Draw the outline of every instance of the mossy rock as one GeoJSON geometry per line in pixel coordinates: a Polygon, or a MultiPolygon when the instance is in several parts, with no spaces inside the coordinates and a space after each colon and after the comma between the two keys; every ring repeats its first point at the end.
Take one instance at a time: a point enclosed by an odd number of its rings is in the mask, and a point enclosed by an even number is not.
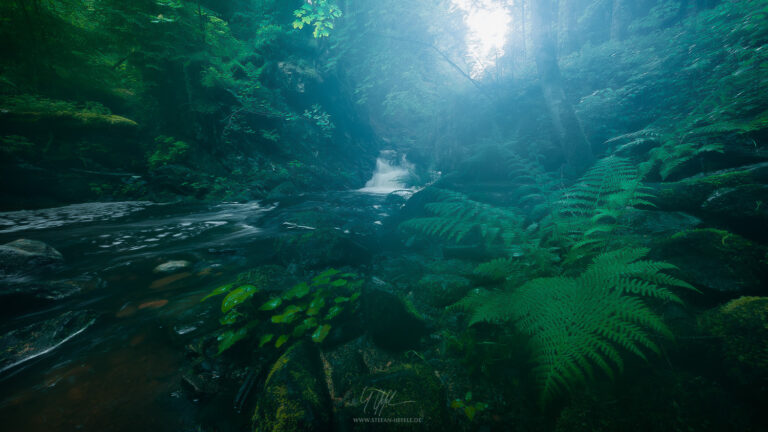
{"type": "Polygon", "coordinates": [[[325,375],[329,383],[329,390],[332,398],[336,401],[342,398],[361,377],[369,374],[369,369],[366,364],[362,353],[371,345],[363,336],[352,341],[327,349],[323,349],[323,366],[325,375]]]}
{"type": "Polygon", "coordinates": [[[259,396],[256,408],[252,418],[254,432],[278,432],[323,431],[330,429],[332,418],[332,407],[324,379],[317,348],[305,342],[300,342],[289,348],[276,362],[267,376],[263,392],[259,396]]]}
{"type": "Polygon", "coordinates": [[[657,238],[651,246],[653,258],[669,262],[679,267],[679,277],[717,297],[731,298],[746,294],[757,294],[765,291],[765,282],[768,278],[768,266],[765,261],[766,252],[765,248],[729,231],[708,228],[683,231],[669,237],[657,238]]]}
{"type": "Polygon", "coordinates": [[[768,297],[753,297],[745,296],[733,300],[722,306],[702,316],[700,320],[701,326],[705,332],[717,337],[722,343],[722,354],[728,375],[743,385],[754,386],[756,379],[768,384],[768,297]]]}
{"type": "Polygon", "coordinates": [[[18,239],[14,241],[0,246],[0,273],[12,274],[15,273],[33,273],[38,272],[47,266],[63,263],[63,257],[61,253],[49,245],[40,241],[25,239],[18,239]]]}
{"type": "Polygon", "coordinates": [[[444,307],[454,303],[461,299],[471,288],[471,281],[465,277],[449,274],[429,274],[422,277],[418,282],[416,286],[417,296],[424,298],[426,302],[435,307],[444,307]]]}
{"type": "Polygon", "coordinates": [[[449,423],[445,388],[432,369],[424,364],[402,364],[381,372],[368,375],[352,386],[338,413],[337,424],[341,430],[351,429],[365,431],[388,431],[408,429],[430,431],[444,431],[453,429],[449,423]]]}
{"type": "Polygon", "coordinates": [[[768,183],[768,163],[757,164],[693,177],[675,182],[659,183],[654,186],[656,196],[653,201],[660,210],[680,210],[689,212],[696,215],[701,212],[701,206],[717,189],[728,188],[751,184],[763,184],[768,183]]]}
{"type": "Polygon", "coordinates": [[[760,241],[768,241],[768,232],[765,228],[768,224],[768,185],[750,184],[718,189],[711,194],[702,205],[702,210],[708,218],[727,228],[753,239],[760,241]]]}
{"type": "Polygon", "coordinates": [[[415,348],[419,345],[422,336],[427,335],[427,327],[425,322],[415,311],[412,306],[395,295],[386,291],[377,289],[369,289],[363,294],[362,301],[364,324],[365,329],[373,341],[380,347],[393,351],[402,351],[415,348]]]}
{"type": "Polygon", "coordinates": [[[318,269],[337,266],[366,264],[370,261],[372,254],[367,248],[354,240],[349,236],[335,229],[320,228],[312,229],[299,228],[294,231],[284,235],[275,240],[275,249],[278,260],[284,264],[298,263],[302,268],[318,269]]]}

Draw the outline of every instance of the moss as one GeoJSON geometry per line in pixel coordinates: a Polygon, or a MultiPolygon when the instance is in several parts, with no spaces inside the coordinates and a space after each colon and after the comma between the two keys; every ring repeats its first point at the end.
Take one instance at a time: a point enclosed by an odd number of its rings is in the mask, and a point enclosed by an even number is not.
{"type": "Polygon", "coordinates": [[[657,193],[657,200],[661,208],[670,208],[688,210],[692,211],[697,209],[715,190],[726,187],[732,187],[751,183],[753,180],[753,175],[751,170],[741,170],[708,176],[683,180],[672,183],[664,183],[661,188],[657,193]]]}
{"type": "Polygon", "coordinates": [[[686,180],[682,183],[691,184],[700,184],[709,185],[715,188],[730,187],[736,186],[750,182],[752,176],[750,170],[744,170],[740,171],[736,171],[704,177],[700,179],[692,179],[686,180]]]}
{"type": "Polygon", "coordinates": [[[737,234],[722,229],[707,228],[686,230],[667,237],[656,237],[651,245],[653,258],[670,262],[679,268],[679,277],[697,286],[706,288],[720,293],[743,294],[758,292],[762,289],[763,282],[768,275],[768,268],[763,261],[765,248],[737,234]]]}
{"type": "Polygon", "coordinates": [[[711,312],[703,316],[700,320],[701,326],[709,333],[719,338],[722,342],[722,353],[729,375],[743,384],[749,384],[756,378],[763,380],[768,380],[768,297],[744,296],[733,300],[711,312]]]}
{"type": "Polygon", "coordinates": [[[315,348],[305,343],[299,343],[290,347],[275,363],[269,373],[252,418],[254,431],[266,432],[317,431],[329,429],[331,419],[330,415],[331,411],[330,400],[320,367],[318,354],[315,348]]]}
{"type": "Polygon", "coordinates": [[[695,240],[694,247],[704,247],[708,248],[715,247],[718,249],[726,251],[736,251],[753,248],[754,244],[745,238],[725,230],[710,228],[703,228],[683,231],[675,234],[670,238],[675,240],[686,239],[691,239],[695,240]]]}

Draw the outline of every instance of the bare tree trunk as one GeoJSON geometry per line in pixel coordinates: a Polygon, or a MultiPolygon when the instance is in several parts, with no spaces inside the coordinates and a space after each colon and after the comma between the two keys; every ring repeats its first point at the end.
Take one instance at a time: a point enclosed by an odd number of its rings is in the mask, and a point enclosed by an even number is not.
{"type": "Polygon", "coordinates": [[[561,5],[558,18],[560,30],[558,39],[559,51],[564,55],[568,54],[578,49],[579,43],[577,29],[577,23],[578,13],[577,0],[561,0],[561,5]]]}
{"type": "Polygon", "coordinates": [[[555,45],[555,33],[553,26],[556,13],[553,0],[534,0],[531,4],[531,30],[534,54],[543,95],[551,118],[553,130],[552,137],[562,150],[565,160],[565,167],[568,174],[575,176],[579,175],[589,166],[593,158],[590,144],[585,136],[571,104],[566,97],[562,85],[562,80],[557,61],[555,45]]]}

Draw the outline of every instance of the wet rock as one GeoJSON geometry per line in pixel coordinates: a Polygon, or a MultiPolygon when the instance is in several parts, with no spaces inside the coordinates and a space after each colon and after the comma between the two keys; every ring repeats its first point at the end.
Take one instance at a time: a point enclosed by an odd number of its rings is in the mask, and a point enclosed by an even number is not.
{"type": "Polygon", "coordinates": [[[280,238],[277,242],[276,247],[278,259],[285,264],[298,263],[301,267],[318,269],[335,266],[364,264],[370,261],[372,255],[371,251],[342,232],[334,229],[310,229],[298,227],[302,232],[291,233],[280,238]]]}
{"type": "Polygon", "coordinates": [[[635,209],[626,209],[619,221],[620,226],[615,235],[622,237],[622,243],[627,246],[653,247],[660,238],[668,238],[680,232],[697,228],[703,224],[702,220],[687,213],[676,211],[646,210],[635,209]]]}
{"type": "Polygon", "coordinates": [[[452,430],[447,413],[446,393],[443,385],[429,366],[418,364],[400,364],[385,371],[365,376],[352,386],[345,396],[342,407],[338,411],[337,422],[342,430],[368,430],[385,431],[409,429],[432,431],[443,431],[452,430]],[[370,422],[360,422],[360,419],[370,420],[370,422]]]}
{"type": "Polygon", "coordinates": [[[17,315],[38,307],[42,307],[51,303],[65,299],[78,294],[84,290],[98,285],[96,281],[87,281],[71,280],[48,282],[34,282],[23,279],[19,281],[7,280],[0,282],[0,313],[8,315],[17,315]]]}
{"type": "Polygon", "coordinates": [[[83,332],[95,322],[96,314],[90,311],[70,311],[53,318],[26,326],[20,329],[10,331],[0,337],[0,373],[10,369],[25,362],[50,352],[83,332]]]}
{"type": "Polygon", "coordinates": [[[429,274],[424,276],[418,281],[415,292],[418,297],[422,298],[429,304],[436,307],[444,307],[454,303],[461,299],[468,292],[471,287],[471,283],[469,279],[461,276],[449,274],[429,274]]]}
{"type": "Polygon", "coordinates": [[[8,274],[23,274],[35,272],[52,265],[60,263],[64,260],[61,253],[52,247],[43,242],[34,240],[24,239],[19,239],[12,242],[0,246],[0,272],[8,274]]]}
{"type": "Polygon", "coordinates": [[[378,289],[369,289],[362,297],[362,305],[365,329],[375,343],[383,348],[395,351],[401,351],[417,347],[422,337],[428,333],[425,321],[406,303],[395,295],[386,291],[378,289]]]}
{"type": "Polygon", "coordinates": [[[302,342],[292,346],[275,363],[267,377],[262,394],[258,397],[258,403],[252,418],[254,431],[264,432],[323,431],[330,429],[332,418],[332,407],[323,375],[317,348],[309,343],[302,342]]]}
{"type": "Polygon", "coordinates": [[[340,401],[353,385],[358,380],[369,373],[369,369],[366,364],[363,353],[367,346],[366,339],[362,337],[345,344],[337,346],[331,349],[323,350],[321,358],[322,358],[325,375],[328,379],[330,397],[335,402],[340,401]]]}
{"type": "Polygon", "coordinates": [[[757,240],[768,241],[768,230],[764,229],[768,226],[768,185],[742,185],[733,187],[717,189],[705,200],[701,207],[702,211],[710,218],[717,221],[719,225],[726,227],[733,231],[757,240]]]}
{"type": "Polygon", "coordinates": [[[207,398],[219,392],[221,387],[216,375],[211,372],[197,372],[190,369],[182,374],[182,388],[189,398],[193,400],[197,400],[207,398]]]}
{"type": "Polygon", "coordinates": [[[184,260],[172,260],[156,266],[153,271],[155,273],[161,273],[165,274],[172,273],[189,268],[192,264],[188,261],[184,260]]]}
{"type": "Polygon", "coordinates": [[[768,396],[768,297],[740,297],[702,316],[700,320],[702,329],[707,333],[714,336],[719,343],[719,352],[717,358],[723,359],[726,372],[728,376],[740,385],[756,388],[755,381],[759,381],[763,384],[764,396],[768,396]]]}
{"type": "Polygon", "coordinates": [[[667,238],[657,238],[651,248],[653,258],[669,262],[679,267],[679,277],[706,291],[713,300],[720,298],[731,298],[735,296],[765,292],[765,283],[768,279],[768,264],[765,260],[767,249],[738,235],[727,231],[708,228],[688,230],[673,235],[667,238]]]}
{"type": "Polygon", "coordinates": [[[656,197],[652,200],[659,210],[681,210],[698,216],[702,205],[717,189],[728,188],[751,184],[768,184],[768,163],[759,163],[695,176],[674,182],[650,184],[656,197]]]}
{"type": "Polygon", "coordinates": [[[722,151],[703,153],[683,163],[677,165],[666,175],[666,180],[677,180],[693,176],[702,172],[709,172],[719,170],[729,170],[738,167],[752,164],[755,165],[763,163],[768,160],[768,147],[762,146],[756,147],[753,140],[739,140],[727,142],[729,144],[723,146],[722,151]]]}
{"type": "Polygon", "coordinates": [[[672,235],[682,231],[695,228],[703,222],[700,219],[687,213],[676,211],[667,211],[628,209],[621,218],[621,225],[631,226],[631,231],[645,235],[662,236],[672,235]]]}

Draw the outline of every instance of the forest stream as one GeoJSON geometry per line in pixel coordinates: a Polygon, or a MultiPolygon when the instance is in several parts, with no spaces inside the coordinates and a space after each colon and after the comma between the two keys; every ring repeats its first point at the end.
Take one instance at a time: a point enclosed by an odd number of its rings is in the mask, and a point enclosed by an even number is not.
{"type": "MultiPolygon", "coordinates": [[[[67,292],[44,308],[28,313],[9,296],[4,296],[3,314],[14,318],[4,323],[4,329],[23,329],[20,342],[30,347],[25,352],[2,362],[2,386],[6,395],[0,402],[0,413],[6,430],[44,431],[57,430],[112,430],[120,422],[118,429],[173,430],[194,430],[196,416],[214,416],[217,409],[231,410],[237,394],[225,393],[203,412],[197,412],[194,402],[182,397],[180,387],[185,345],[216,322],[211,310],[200,308],[200,299],[214,286],[241,272],[272,260],[271,242],[285,233],[310,232],[318,228],[330,228],[347,234],[351,242],[376,243],[376,229],[388,215],[384,205],[388,191],[386,181],[378,183],[378,193],[351,191],[300,196],[286,203],[158,204],[143,202],[94,203],[33,211],[0,213],[0,242],[29,237],[55,245],[64,257],[64,264],[40,278],[9,276],[1,282],[6,292],[21,286],[49,283],[69,287],[77,292],[67,292]],[[296,224],[294,215],[318,211],[344,223],[338,226],[315,227],[296,224]],[[169,261],[182,267],[162,272],[152,270],[169,261]],[[41,328],[28,329],[27,324],[43,323],[41,328]]],[[[217,430],[238,430],[225,422],[217,430]]]]}
{"type": "Polygon", "coordinates": [[[0,432],[454,432],[768,432],[768,0],[0,0],[0,432]]]}

